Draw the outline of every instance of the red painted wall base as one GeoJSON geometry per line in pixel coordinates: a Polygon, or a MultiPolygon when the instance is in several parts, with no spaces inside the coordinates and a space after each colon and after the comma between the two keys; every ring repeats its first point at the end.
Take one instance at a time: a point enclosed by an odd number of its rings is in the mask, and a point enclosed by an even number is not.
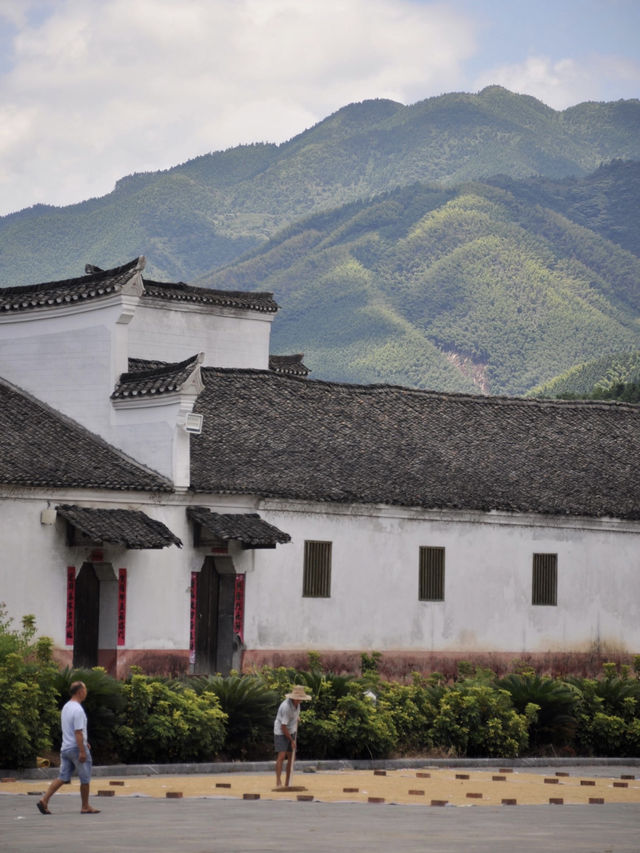
{"type": "MultiPolygon", "coordinates": [[[[457,677],[459,662],[467,662],[474,667],[487,667],[499,675],[503,675],[522,665],[533,668],[537,673],[563,677],[569,675],[592,677],[602,674],[602,664],[606,662],[633,665],[634,654],[594,652],[544,652],[540,653],[496,652],[428,652],[389,651],[381,653],[378,670],[383,677],[390,680],[408,680],[414,671],[426,675],[435,672],[442,673],[447,680],[457,677]]],[[[123,679],[129,675],[131,665],[139,666],[144,673],[176,676],[189,672],[189,650],[139,650],[117,649],[99,651],[99,663],[113,676],[123,679]]],[[[265,665],[276,667],[282,666],[308,670],[308,653],[303,650],[267,650],[248,649],[243,652],[242,672],[252,672],[265,665]]],[[[360,675],[362,666],[361,651],[349,651],[319,650],[322,666],[327,671],[360,675]]],[[[55,649],[54,658],[61,667],[72,666],[73,651],[68,649],[55,649]]],[[[363,650],[365,654],[372,655],[372,650],[363,650]]]]}
{"type": "MultiPolygon", "coordinates": [[[[189,672],[189,650],[151,650],[103,649],[98,652],[98,665],[104,668],[108,674],[121,679],[128,677],[131,666],[139,666],[145,674],[177,676],[189,672]]],[[[54,649],[53,655],[55,661],[62,667],[73,667],[73,651],[69,649],[54,649]]]]}
{"type": "MultiPolygon", "coordinates": [[[[457,677],[459,662],[468,662],[474,667],[487,667],[500,676],[512,671],[520,664],[524,664],[539,673],[560,676],[574,675],[588,677],[601,674],[603,662],[632,665],[634,654],[611,654],[595,652],[544,652],[540,653],[506,652],[428,652],[388,651],[381,654],[378,670],[383,677],[392,680],[406,680],[415,672],[427,675],[434,672],[441,672],[448,680],[457,677]]],[[[281,666],[308,669],[308,655],[306,651],[281,649],[272,651],[256,650],[245,650],[243,657],[243,672],[250,672],[266,665],[276,667],[281,666]]],[[[361,651],[319,651],[324,670],[340,673],[361,674],[361,651]]],[[[371,655],[371,650],[366,650],[366,654],[371,655]]]]}

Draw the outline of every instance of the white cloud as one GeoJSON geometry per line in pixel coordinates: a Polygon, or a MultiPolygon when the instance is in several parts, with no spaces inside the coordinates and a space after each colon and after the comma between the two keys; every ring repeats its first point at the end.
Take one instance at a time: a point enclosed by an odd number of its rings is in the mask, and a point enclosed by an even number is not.
{"type": "Polygon", "coordinates": [[[560,110],[584,101],[609,100],[625,97],[636,97],[640,89],[640,64],[631,60],[610,56],[593,56],[579,60],[568,58],[552,61],[548,56],[531,56],[523,63],[496,67],[478,76],[475,82],[478,89],[491,84],[499,84],[512,91],[532,95],[555,109],[560,110]]]}
{"type": "Polygon", "coordinates": [[[0,14],[15,27],[13,64],[0,78],[0,214],[42,201],[61,205],[110,191],[116,179],[131,172],[167,167],[202,153],[250,141],[284,141],[347,103],[373,97],[389,97],[406,103],[455,88],[463,81],[463,65],[475,49],[472,26],[445,4],[426,4],[410,0],[33,0],[0,0],[0,14]]]}

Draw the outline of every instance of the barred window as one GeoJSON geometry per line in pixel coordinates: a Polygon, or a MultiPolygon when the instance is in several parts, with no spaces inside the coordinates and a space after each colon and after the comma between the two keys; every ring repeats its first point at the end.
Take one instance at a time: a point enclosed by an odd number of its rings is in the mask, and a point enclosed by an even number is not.
{"type": "Polygon", "coordinates": [[[419,600],[426,601],[444,601],[445,557],[445,549],[441,547],[420,547],[419,560],[419,600]]]}
{"type": "Polygon", "coordinates": [[[533,554],[533,561],[532,586],[532,605],[546,605],[557,606],[557,554],[533,554]]]}
{"type": "Polygon", "coordinates": [[[303,589],[303,597],[330,597],[331,581],[331,563],[332,543],[321,541],[305,541],[304,554],[303,589]]]}

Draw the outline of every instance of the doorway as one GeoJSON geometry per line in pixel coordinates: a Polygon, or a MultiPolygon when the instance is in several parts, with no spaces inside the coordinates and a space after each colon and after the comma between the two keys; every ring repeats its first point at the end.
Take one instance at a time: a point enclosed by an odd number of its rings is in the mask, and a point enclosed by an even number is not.
{"type": "Polygon", "coordinates": [[[215,558],[207,557],[198,577],[196,601],[195,648],[195,672],[199,674],[209,674],[220,673],[227,676],[233,667],[234,644],[234,616],[235,572],[232,560],[227,557],[215,558]]]}
{"type": "Polygon", "coordinates": [[[75,598],[73,664],[73,668],[89,668],[101,666],[111,673],[115,671],[116,661],[118,592],[117,581],[112,565],[104,562],[84,562],[75,581],[75,598]]]}
{"type": "Polygon", "coordinates": [[[99,620],[100,610],[100,581],[92,563],[84,563],[76,579],[75,586],[75,608],[74,629],[73,668],[90,668],[98,665],[99,620]]]}

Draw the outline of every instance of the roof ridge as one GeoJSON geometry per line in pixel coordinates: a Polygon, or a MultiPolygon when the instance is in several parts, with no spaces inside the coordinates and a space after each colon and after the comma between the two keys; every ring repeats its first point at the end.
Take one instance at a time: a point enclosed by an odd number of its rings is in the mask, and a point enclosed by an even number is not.
{"type": "Polygon", "coordinates": [[[129,371],[122,373],[118,381],[118,385],[129,380],[135,381],[162,376],[169,373],[174,373],[186,368],[191,364],[195,365],[203,360],[203,353],[198,353],[179,362],[165,362],[163,365],[152,368],[129,371]]]}
{"type": "Polygon", "coordinates": [[[127,272],[135,272],[143,270],[147,260],[144,256],[140,256],[125,264],[111,269],[104,270],[94,267],[94,272],[87,273],[82,276],[33,284],[8,287],[0,289],[0,295],[9,295],[25,293],[34,293],[45,292],[50,289],[62,286],[82,285],[121,275],[127,272]]]}
{"type": "Polygon", "coordinates": [[[145,491],[162,491],[171,492],[175,491],[173,482],[163,475],[123,451],[66,414],[56,409],[19,386],[0,376],[0,384],[28,400],[35,406],[46,412],[53,418],[71,428],[79,431],[90,437],[94,441],[117,456],[123,461],[149,476],[156,478],[165,487],[152,488],[140,486],[136,490],[145,491]]]}
{"type": "Polygon", "coordinates": [[[512,397],[505,395],[489,395],[442,391],[418,388],[387,383],[362,384],[320,379],[316,378],[312,379],[293,374],[278,373],[272,370],[252,368],[246,368],[203,366],[203,374],[214,373],[263,376],[276,381],[300,382],[309,387],[319,386],[370,393],[389,391],[411,395],[437,397],[450,400],[454,399],[472,402],[479,405],[521,405],[529,407],[593,408],[628,408],[640,411],[640,404],[609,400],[576,399],[571,400],[544,398],[512,397]]]}

